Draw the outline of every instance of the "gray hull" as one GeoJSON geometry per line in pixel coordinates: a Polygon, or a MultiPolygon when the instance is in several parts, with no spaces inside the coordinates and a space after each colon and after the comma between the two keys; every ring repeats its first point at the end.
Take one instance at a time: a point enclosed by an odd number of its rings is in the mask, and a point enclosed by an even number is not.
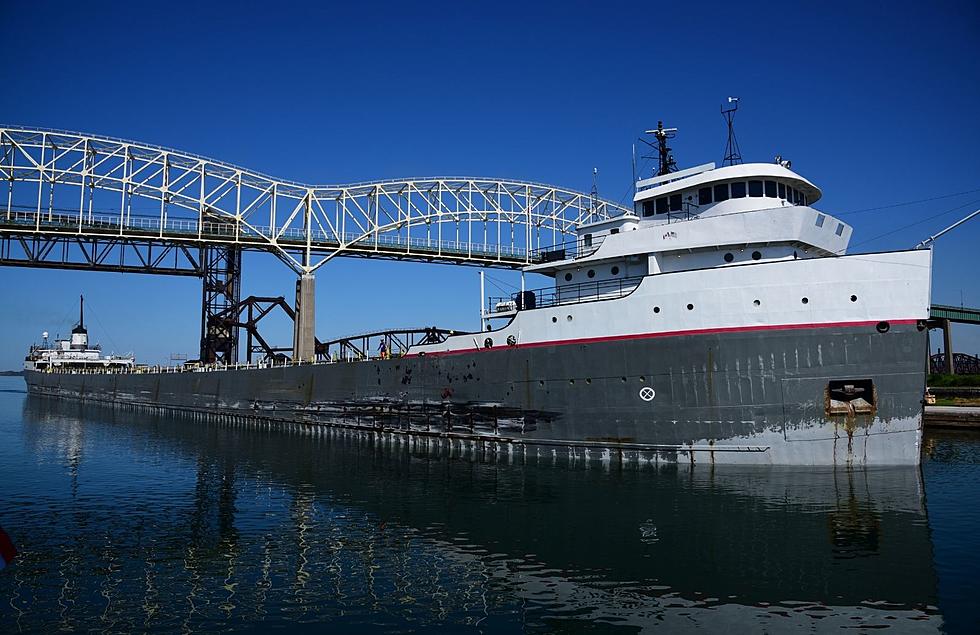
{"type": "Polygon", "coordinates": [[[167,373],[105,374],[27,373],[28,386],[35,393],[195,413],[199,416],[237,416],[355,428],[400,438],[410,443],[456,444],[465,451],[505,453],[534,458],[565,458],[642,464],[663,461],[799,465],[878,465],[919,463],[926,335],[916,324],[894,322],[884,334],[871,325],[814,327],[641,338],[548,346],[504,347],[456,354],[259,369],[167,373]],[[840,385],[858,385],[863,401],[838,402],[840,385]]]}

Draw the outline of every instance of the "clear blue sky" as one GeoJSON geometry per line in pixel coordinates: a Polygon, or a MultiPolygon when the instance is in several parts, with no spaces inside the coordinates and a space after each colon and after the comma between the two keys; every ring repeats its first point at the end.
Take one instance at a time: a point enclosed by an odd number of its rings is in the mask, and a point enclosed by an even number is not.
{"type": "MultiPolygon", "coordinates": [[[[980,6],[975,1],[923,3],[553,3],[424,3],[317,3],[305,8],[283,3],[4,2],[0,3],[0,36],[5,56],[0,68],[0,121],[99,133],[178,148],[294,180],[315,183],[355,181],[433,174],[468,174],[517,178],[588,190],[595,165],[602,197],[622,201],[630,188],[630,145],[641,130],[662,120],[681,129],[673,148],[680,167],[722,159],[726,133],[717,107],[728,94],[742,97],[736,128],[745,160],[768,161],[779,152],[826,193],[819,207],[852,223],[857,251],[908,247],[980,204],[980,6]],[[971,191],[959,196],[853,214],[847,212],[971,191]],[[958,206],[962,209],[904,230],[892,231],[958,206]]],[[[91,332],[111,350],[136,352],[143,361],[163,360],[172,352],[196,353],[199,335],[200,282],[194,279],[36,270],[0,267],[0,368],[19,368],[26,346],[43,330],[65,333],[71,326],[77,294],[84,291],[92,308],[91,332]]],[[[475,269],[343,259],[319,270],[317,334],[322,338],[389,326],[434,324],[463,328],[477,327],[478,279],[475,269]]],[[[980,245],[980,220],[940,240],[935,253],[934,301],[980,307],[977,250],[980,245]]],[[[271,256],[253,255],[245,259],[244,294],[291,295],[294,277],[271,256]]],[[[955,330],[957,350],[980,353],[980,328],[955,330]]],[[[289,343],[287,325],[279,323],[274,340],[289,343]]],[[[513,273],[489,274],[513,284],[513,273]]]]}

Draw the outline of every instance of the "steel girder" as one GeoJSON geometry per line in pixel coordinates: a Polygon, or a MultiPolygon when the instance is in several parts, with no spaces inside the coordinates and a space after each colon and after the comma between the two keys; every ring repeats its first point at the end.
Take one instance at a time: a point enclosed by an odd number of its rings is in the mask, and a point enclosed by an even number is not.
{"type": "Polygon", "coordinates": [[[152,239],[130,239],[122,237],[95,237],[74,235],[54,236],[0,232],[0,265],[131,273],[203,276],[201,249],[152,239]]]}
{"type": "Polygon", "coordinates": [[[38,235],[70,234],[85,237],[115,236],[121,239],[169,241],[200,246],[230,245],[273,252],[298,273],[310,273],[334,257],[356,255],[517,268],[534,260],[536,250],[565,241],[578,224],[631,211],[587,194],[536,183],[472,177],[437,177],[322,186],[286,181],[188,153],[123,140],[81,133],[0,126],[0,226],[5,232],[38,235]]]}

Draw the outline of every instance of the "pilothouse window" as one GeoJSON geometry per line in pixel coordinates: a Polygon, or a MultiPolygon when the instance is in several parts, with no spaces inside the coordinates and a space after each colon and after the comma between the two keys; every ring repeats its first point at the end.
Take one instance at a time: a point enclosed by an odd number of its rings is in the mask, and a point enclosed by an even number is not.
{"type": "Polygon", "coordinates": [[[745,182],[732,182],[731,185],[731,198],[742,198],[746,196],[746,186],[745,182]]]}
{"type": "Polygon", "coordinates": [[[653,215],[655,210],[654,205],[654,201],[648,200],[643,202],[642,213],[644,217],[648,217],[653,215]]]}
{"type": "Polygon", "coordinates": [[[729,197],[728,184],[714,185],[714,198],[716,202],[727,200],[729,197]]]}
{"type": "Polygon", "coordinates": [[[672,212],[677,211],[681,211],[682,207],[682,194],[672,194],[669,199],[669,210],[672,212]]]}
{"type": "Polygon", "coordinates": [[[785,184],[781,183],[778,183],[778,198],[786,199],[786,188],[785,184]]]}
{"type": "Polygon", "coordinates": [[[711,204],[713,202],[712,193],[712,187],[706,187],[704,188],[700,188],[698,192],[698,204],[701,205],[711,204]]]}
{"type": "Polygon", "coordinates": [[[777,198],[776,189],[776,182],[772,181],[765,181],[765,196],[769,198],[777,198]]]}
{"type": "Polygon", "coordinates": [[[763,182],[756,180],[752,180],[748,182],[748,191],[750,197],[763,197],[763,182]]]}
{"type": "Polygon", "coordinates": [[[667,197],[664,197],[656,199],[656,213],[659,214],[667,213],[669,208],[669,203],[667,197]]]}

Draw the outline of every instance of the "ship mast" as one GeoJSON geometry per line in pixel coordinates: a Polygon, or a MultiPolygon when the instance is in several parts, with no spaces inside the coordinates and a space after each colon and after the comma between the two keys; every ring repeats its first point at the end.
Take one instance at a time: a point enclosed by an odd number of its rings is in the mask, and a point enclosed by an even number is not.
{"type": "Polygon", "coordinates": [[[647,130],[645,134],[653,134],[656,138],[656,144],[641,140],[657,150],[658,164],[657,176],[662,176],[677,170],[676,164],[672,154],[672,150],[667,144],[667,140],[675,137],[678,129],[676,128],[663,128],[663,121],[658,121],[657,129],[647,130]]]}
{"type": "Polygon", "coordinates": [[[730,166],[742,163],[742,159],[734,129],[734,117],[738,107],[739,98],[730,96],[728,99],[728,105],[721,105],[721,112],[727,123],[728,136],[725,153],[722,163],[723,166],[730,166]]]}

